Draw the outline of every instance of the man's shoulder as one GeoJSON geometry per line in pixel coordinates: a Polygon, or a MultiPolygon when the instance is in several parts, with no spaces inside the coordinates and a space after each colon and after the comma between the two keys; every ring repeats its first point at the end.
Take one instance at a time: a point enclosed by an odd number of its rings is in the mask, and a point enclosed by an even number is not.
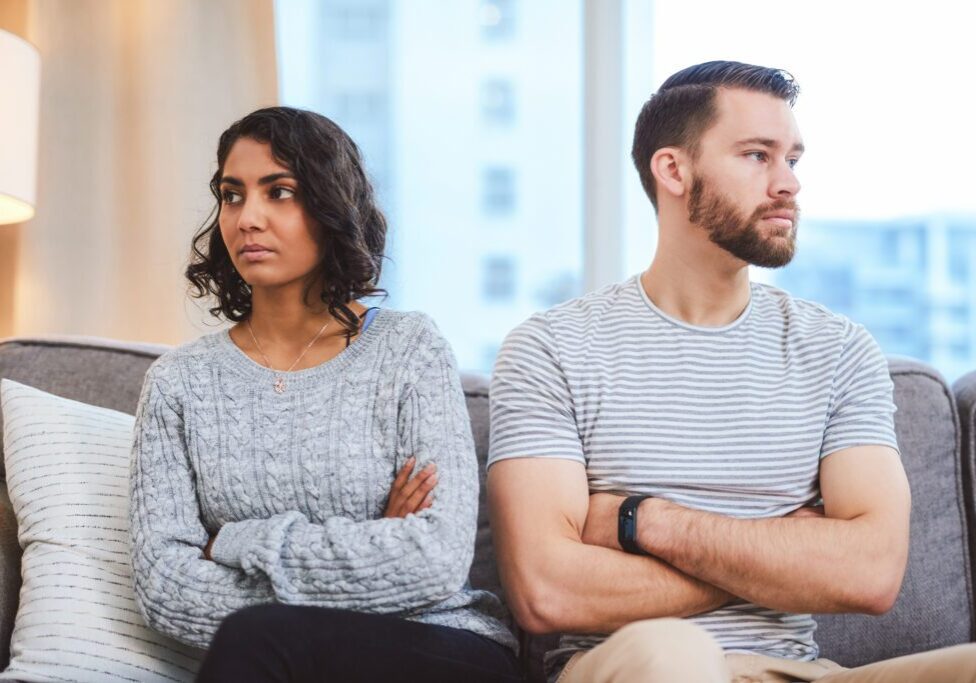
{"type": "Polygon", "coordinates": [[[775,312],[792,329],[806,337],[825,339],[832,338],[845,339],[864,329],[846,316],[831,310],[821,303],[795,296],[784,290],[765,283],[752,283],[753,292],[761,303],[760,307],[768,313],[775,312]]]}
{"type": "Polygon", "coordinates": [[[578,335],[584,335],[587,328],[596,325],[611,311],[619,311],[623,305],[630,303],[640,304],[635,282],[637,276],[633,276],[623,281],[610,284],[588,293],[565,301],[545,310],[535,313],[514,329],[533,330],[547,329],[562,332],[576,330],[578,335]]]}

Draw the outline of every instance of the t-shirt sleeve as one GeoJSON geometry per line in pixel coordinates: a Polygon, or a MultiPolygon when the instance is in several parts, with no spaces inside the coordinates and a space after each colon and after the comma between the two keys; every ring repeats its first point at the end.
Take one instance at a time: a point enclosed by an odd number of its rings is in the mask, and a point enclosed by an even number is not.
{"type": "Polygon", "coordinates": [[[883,445],[898,449],[894,426],[894,415],[896,408],[893,399],[893,383],[890,377],[887,361],[877,343],[862,325],[852,325],[843,349],[834,379],[831,401],[821,451],[821,458],[846,448],[869,445],[883,445]]]}
{"type": "Polygon", "coordinates": [[[570,459],[585,464],[571,393],[548,323],[542,314],[536,314],[511,332],[504,342],[495,363],[490,390],[490,410],[491,422],[488,467],[503,459],[526,457],[550,457],[570,459]]]}

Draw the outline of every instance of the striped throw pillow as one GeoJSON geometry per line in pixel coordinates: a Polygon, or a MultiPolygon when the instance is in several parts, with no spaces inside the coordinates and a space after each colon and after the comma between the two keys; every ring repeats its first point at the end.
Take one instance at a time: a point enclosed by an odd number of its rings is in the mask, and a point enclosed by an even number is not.
{"type": "Polygon", "coordinates": [[[21,571],[23,582],[11,645],[11,662],[0,679],[31,681],[192,681],[203,653],[148,629],[133,598],[128,523],[128,485],[133,416],[61,398],[5,379],[0,384],[0,403],[4,419],[4,450],[9,493],[18,524],[18,538],[23,551],[21,571]]]}

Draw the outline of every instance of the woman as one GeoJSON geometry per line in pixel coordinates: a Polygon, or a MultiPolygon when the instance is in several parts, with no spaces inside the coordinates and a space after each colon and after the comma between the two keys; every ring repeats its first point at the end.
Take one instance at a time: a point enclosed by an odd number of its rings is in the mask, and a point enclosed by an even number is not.
{"type": "Polygon", "coordinates": [[[132,483],[133,559],[137,600],[149,625],[186,643],[210,649],[198,676],[200,681],[518,681],[513,638],[497,617],[501,606],[493,595],[467,587],[467,575],[473,552],[478,496],[477,467],[463,395],[451,349],[426,315],[365,308],[358,300],[377,293],[386,229],[355,145],[332,121],[311,112],[279,107],[256,111],[230,127],[220,138],[212,191],[217,200],[216,218],[196,235],[188,276],[197,296],[217,297],[212,313],[237,323],[229,330],[210,334],[159,357],[147,375],[137,415],[132,483]]]}

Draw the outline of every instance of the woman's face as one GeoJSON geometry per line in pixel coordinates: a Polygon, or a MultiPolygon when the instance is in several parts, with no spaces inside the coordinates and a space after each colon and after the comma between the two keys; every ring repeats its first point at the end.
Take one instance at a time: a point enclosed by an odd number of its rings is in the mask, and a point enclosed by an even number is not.
{"type": "Polygon", "coordinates": [[[219,187],[221,197],[219,228],[233,264],[245,282],[254,287],[275,288],[295,283],[304,283],[318,261],[318,248],[312,236],[313,225],[299,198],[301,189],[291,171],[277,162],[272,155],[270,145],[248,138],[240,138],[233,145],[225,161],[219,187]]]}

